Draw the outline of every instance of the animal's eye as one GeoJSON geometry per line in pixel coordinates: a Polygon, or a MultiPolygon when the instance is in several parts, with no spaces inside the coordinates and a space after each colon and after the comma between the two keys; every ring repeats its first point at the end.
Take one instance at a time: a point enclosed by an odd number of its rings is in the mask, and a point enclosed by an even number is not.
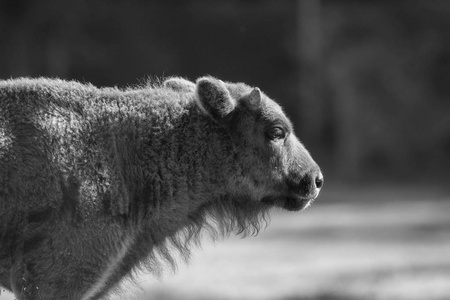
{"type": "Polygon", "coordinates": [[[272,127],[267,133],[268,137],[272,140],[283,139],[286,137],[286,131],[281,127],[272,127]]]}

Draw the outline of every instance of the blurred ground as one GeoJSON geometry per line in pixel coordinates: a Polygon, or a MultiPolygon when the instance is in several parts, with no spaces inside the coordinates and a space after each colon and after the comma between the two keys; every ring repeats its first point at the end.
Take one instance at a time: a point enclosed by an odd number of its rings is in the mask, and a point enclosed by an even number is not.
{"type": "MultiPolygon", "coordinates": [[[[143,291],[133,286],[114,299],[128,299],[132,293],[135,299],[169,300],[173,299],[218,300],[232,299],[239,300],[261,299],[274,300],[332,300],[375,299],[410,300],[418,299],[437,300],[450,299],[450,188],[424,186],[413,186],[390,187],[382,186],[369,186],[357,188],[343,188],[326,186],[323,193],[312,207],[301,213],[275,212],[269,227],[258,236],[244,239],[233,237],[213,244],[207,238],[203,243],[203,249],[196,250],[189,265],[181,263],[176,275],[167,274],[160,282],[149,276],[143,276],[140,281],[143,291]]],[[[3,293],[0,300],[14,299],[3,293]]]]}
{"type": "Polygon", "coordinates": [[[196,251],[189,266],[181,265],[175,277],[168,276],[161,282],[146,278],[142,282],[145,287],[144,296],[136,299],[274,299],[292,300],[309,299],[333,300],[338,299],[393,299],[397,300],[428,299],[450,299],[450,192],[439,188],[403,187],[369,187],[352,189],[327,187],[312,207],[301,213],[275,212],[269,227],[257,237],[241,239],[235,237],[214,244],[205,240],[202,250],[196,251]]]}

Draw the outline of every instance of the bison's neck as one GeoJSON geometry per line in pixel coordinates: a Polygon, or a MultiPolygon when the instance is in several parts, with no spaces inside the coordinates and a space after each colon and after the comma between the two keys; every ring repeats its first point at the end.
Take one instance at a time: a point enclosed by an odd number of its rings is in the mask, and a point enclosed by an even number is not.
{"type": "Polygon", "coordinates": [[[122,167],[123,189],[127,192],[122,194],[119,198],[127,200],[130,214],[137,215],[146,218],[172,220],[172,225],[176,227],[180,223],[187,222],[190,215],[207,203],[214,201],[226,193],[226,185],[234,167],[233,160],[234,152],[230,138],[226,132],[196,108],[193,103],[179,110],[169,112],[164,116],[155,116],[155,120],[144,130],[145,138],[137,139],[130,145],[123,141],[114,141],[115,151],[122,167]]]}

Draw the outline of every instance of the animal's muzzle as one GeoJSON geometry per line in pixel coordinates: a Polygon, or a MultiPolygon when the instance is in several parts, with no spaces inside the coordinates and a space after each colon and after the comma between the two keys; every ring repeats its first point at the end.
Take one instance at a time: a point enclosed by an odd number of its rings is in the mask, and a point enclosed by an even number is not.
{"type": "Polygon", "coordinates": [[[290,188],[292,192],[303,198],[308,199],[313,199],[317,197],[324,182],[324,178],[319,168],[315,169],[315,170],[308,172],[302,176],[300,180],[294,183],[292,181],[290,184],[290,188]]]}

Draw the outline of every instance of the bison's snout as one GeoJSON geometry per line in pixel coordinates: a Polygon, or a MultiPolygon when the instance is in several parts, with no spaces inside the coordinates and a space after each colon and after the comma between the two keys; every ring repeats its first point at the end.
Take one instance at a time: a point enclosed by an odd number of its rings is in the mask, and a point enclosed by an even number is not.
{"type": "Polygon", "coordinates": [[[323,185],[324,181],[323,176],[320,170],[321,169],[318,169],[308,172],[301,177],[299,181],[294,184],[291,184],[291,188],[293,192],[299,195],[300,197],[308,199],[313,199],[317,197],[323,185]]]}

